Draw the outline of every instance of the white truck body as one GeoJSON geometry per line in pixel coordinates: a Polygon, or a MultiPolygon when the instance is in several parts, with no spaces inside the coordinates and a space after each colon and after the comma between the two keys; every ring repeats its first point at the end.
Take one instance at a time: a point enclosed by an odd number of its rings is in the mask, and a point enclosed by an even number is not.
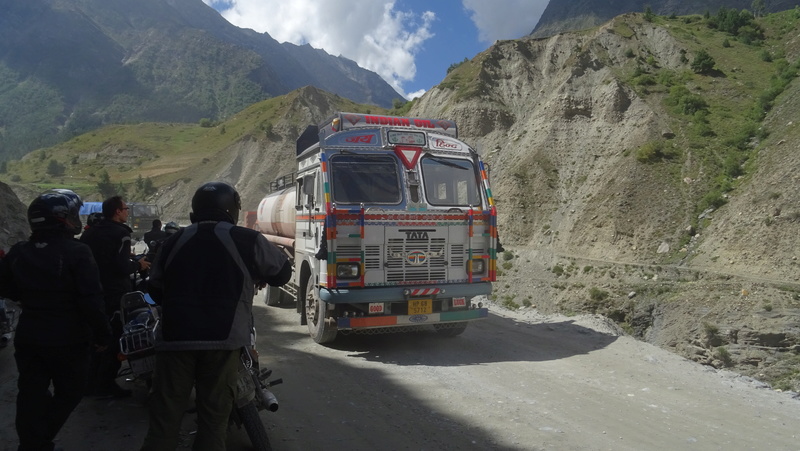
{"type": "Polygon", "coordinates": [[[268,288],[267,304],[275,304],[294,298],[303,323],[307,324],[312,337],[319,343],[332,341],[338,333],[359,332],[375,333],[431,325],[443,335],[458,335],[470,321],[488,317],[487,309],[472,301],[477,296],[490,294],[496,277],[497,245],[496,211],[485,166],[477,152],[458,139],[456,126],[453,121],[340,113],[318,126],[309,126],[297,142],[297,172],[272,184],[275,189],[260,202],[252,225],[294,259],[293,281],[281,290],[268,288]]]}

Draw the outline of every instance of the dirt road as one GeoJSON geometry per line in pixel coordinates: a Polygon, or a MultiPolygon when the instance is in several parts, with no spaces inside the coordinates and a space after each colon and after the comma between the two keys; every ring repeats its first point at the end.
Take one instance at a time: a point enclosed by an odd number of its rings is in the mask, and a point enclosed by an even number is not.
{"type": "MultiPolygon", "coordinates": [[[[277,413],[262,413],[275,450],[427,450],[450,449],[544,450],[800,450],[800,401],[785,393],[774,392],[747,378],[698,365],[658,348],[620,335],[598,317],[545,317],[532,310],[511,312],[493,307],[489,318],[471,325],[461,337],[444,339],[430,333],[340,337],[330,348],[314,344],[296,320],[294,309],[256,306],[261,361],[286,382],[273,388],[282,405],[277,413]]],[[[146,412],[142,406],[146,389],[137,385],[134,399],[108,401],[84,400],[61,432],[58,442],[67,450],[137,450],[146,429],[146,412]]],[[[0,451],[16,450],[13,416],[16,377],[11,348],[0,349],[0,451]]],[[[245,434],[236,430],[229,439],[229,449],[244,450],[249,445],[245,434]]],[[[182,448],[190,447],[194,422],[187,416],[182,435],[182,448]]]]}

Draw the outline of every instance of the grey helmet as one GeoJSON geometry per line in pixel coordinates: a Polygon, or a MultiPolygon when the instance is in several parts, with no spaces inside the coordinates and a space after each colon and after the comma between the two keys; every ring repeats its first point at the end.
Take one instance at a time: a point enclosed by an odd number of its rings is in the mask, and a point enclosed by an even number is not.
{"type": "Polygon", "coordinates": [[[38,196],[32,201],[27,210],[27,218],[32,231],[64,231],[76,235],[82,231],[82,223],[79,214],[83,203],[80,197],[71,190],[63,189],[53,189],[38,196]]]}
{"type": "Polygon", "coordinates": [[[171,221],[166,224],[164,228],[164,232],[168,235],[172,235],[180,230],[180,226],[175,222],[171,221]]]}

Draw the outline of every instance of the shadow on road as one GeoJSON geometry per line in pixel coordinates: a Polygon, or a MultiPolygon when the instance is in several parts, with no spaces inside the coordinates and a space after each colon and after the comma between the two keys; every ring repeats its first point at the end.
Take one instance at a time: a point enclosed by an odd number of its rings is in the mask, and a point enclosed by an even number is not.
{"type": "MultiPolygon", "coordinates": [[[[577,324],[571,320],[556,322],[530,323],[490,314],[489,318],[471,323],[462,335],[455,337],[441,337],[434,331],[372,335],[339,335],[334,343],[324,346],[313,343],[293,311],[283,308],[256,308],[257,323],[266,326],[259,336],[259,347],[262,357],[286,383],[274,389],[282,404],[280,411],[266,416],[271,419],[270,435],[276,449],[312,449],[320,446],[326,449],[459,449],[535,450],[534,444],[508,445],[509,434],[484,427],[478,407],[486,399],[472,399],[467,412],[452,410],[453,400],[473,396],[474,391],[464,391],[460,381],[467,370],[478,369],[480,374],[491,374],[522,362],[543,362],[583,355],[608,346],[618,338],[577,324]]],[[[518,384],[536,380],[535,367],[526,366],[520,370],[518,384]]],[[[490,380],[480,378],[480,383],[493,384],[490,380]]]]}
{"type": "Polygon", "coordinates": [[[351,352],[348,356],[389,364],[400,365],[457,366],[501,362],[524,361],[529,362],[555,360],[588,353],[605,347],[618,338],[584,327],[571,320],[532,324],[490,314],[489,318],[471,323],[464,333],[457,337],[441,337],[433,330],[405,333],[393,333],[377,335],[340,335],[330,348],[351,352]],[[505,347],[481,347],[481,342],[513,343],[505,347]],[[459,353],[451,352],[458,347],[459,353]]]}

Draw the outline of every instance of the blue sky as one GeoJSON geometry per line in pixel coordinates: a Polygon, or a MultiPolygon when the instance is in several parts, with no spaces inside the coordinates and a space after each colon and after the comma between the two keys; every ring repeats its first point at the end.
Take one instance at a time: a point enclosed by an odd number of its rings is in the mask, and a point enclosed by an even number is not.
{"type": "Polygon", "coordinates": [[[280,42],[307,44],[336,56],[340,55],[355,61],[361,66],[379,74],[402,95],[410,99],[423,93],[443,80],[450,65],[473,57],[490,47],[495,40],[520,38],[533,30],[549,0],[360,0],[202,0],[222,14],[228,21],[237,26],[267,33],[280,42]]]}

